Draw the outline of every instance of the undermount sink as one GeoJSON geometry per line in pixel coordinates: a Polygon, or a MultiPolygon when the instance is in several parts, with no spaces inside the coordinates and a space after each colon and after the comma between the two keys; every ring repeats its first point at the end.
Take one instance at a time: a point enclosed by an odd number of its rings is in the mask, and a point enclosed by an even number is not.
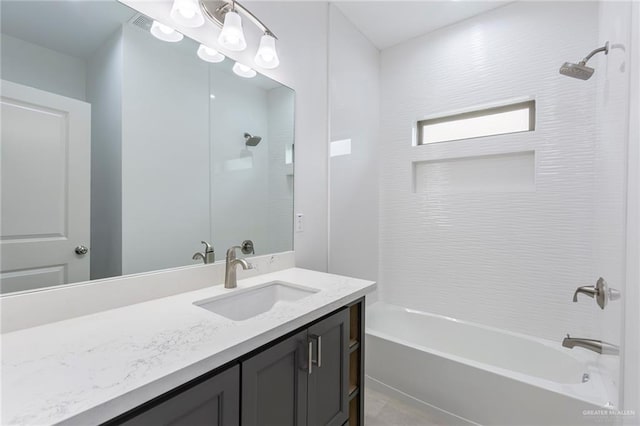
{"type": "Polygon", "coordinates": [[[232,293],[218,296],[212,298],[194,302],[195,305],[235,321],[240,321],[248,319],[271,310],[280,302],[293,302],[318,292],[319,290],[313,288],[278,281],[262,284],[246,289],[232,290],[232,293]]]}

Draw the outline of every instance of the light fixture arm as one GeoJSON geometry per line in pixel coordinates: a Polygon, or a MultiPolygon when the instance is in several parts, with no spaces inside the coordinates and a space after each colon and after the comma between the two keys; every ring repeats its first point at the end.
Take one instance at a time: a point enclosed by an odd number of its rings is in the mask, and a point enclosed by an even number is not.
{"type": "Polygon", "coordinates": [[[200,0],[200,5],[206,17],[211,21],[221,28],[224,26],[224,17],[228,11],[234,11],[239,12],[246,17],[264,33],[272,37],[277,40],[277,38],[273,32],[258,18],[254,14],[241,4],[234,0],[227,1],[223,0],[200,0]]]}

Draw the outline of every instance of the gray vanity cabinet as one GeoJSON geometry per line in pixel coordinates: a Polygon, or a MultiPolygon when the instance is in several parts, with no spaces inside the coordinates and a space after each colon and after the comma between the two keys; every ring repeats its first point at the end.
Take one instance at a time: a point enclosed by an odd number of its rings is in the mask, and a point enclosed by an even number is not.
{"type": "Polygon", "coordinates": [[[240,394],[239,384],[240,378],[240,367],[236,365],[228,369],[159,403],[130,419],[119,424],[131,426],[239,426],[240,394]]]}
{"type": "Polygon", "coordinates": [[[348,400],[349,313],[346,308],[308,328],[308,336],[314,347],[312,372],[309,376],[308,395],[308,426],[341,426],[348,418],[349,413],[348,400]]]}
{"type": "Polygon", "coordinates": [[[303,331],[255,355],[242,363],[242,426],[283,426],[294,425],[325,426],[342,425],[348,418],[348,352],[349,320],[348,309],[343,309],[303,331]]]}
{"type": "Polygon", "coordinates": [[[242,363],[242,426],[293,426],[306,424],[307,408],[307,389],[308,377],[306,356],[307,352],[307,332],[303,331],[255,355],[242,363]]]}

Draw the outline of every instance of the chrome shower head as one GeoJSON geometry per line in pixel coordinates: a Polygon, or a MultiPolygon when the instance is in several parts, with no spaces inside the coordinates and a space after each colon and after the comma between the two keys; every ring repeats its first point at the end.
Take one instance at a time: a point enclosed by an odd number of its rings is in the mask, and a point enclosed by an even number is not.
{"type": "Polygon", "coordinates": [[[251,147],[258,145],[262,138],[259,136],[252,136],[251,134],[247,133],[244,134],[246,146],[253,146],[251,147]]]}
{"type": "Polygon", "coordinates": [[[583,60],[576,64],[575,63],[565,62],[560,68],[559,73],[563,75],[583,80],[588,80],[593,74],[595,70],[592,68],[585,65],[596,53],[603,52],[607,55],[609,51],[609,42],[607,41],[604,46],[594,50],[587,55],[583,60]]]}
{"type": "Polygon", "coordinates": [[[588,80],[593,74],[595,70],[592,68],[585,65],[585,62],[581,62],[577,64],[568,62],[565,62],[561,67],[559,71],[562,75],[579,79],[584,80],[588,80]]]}

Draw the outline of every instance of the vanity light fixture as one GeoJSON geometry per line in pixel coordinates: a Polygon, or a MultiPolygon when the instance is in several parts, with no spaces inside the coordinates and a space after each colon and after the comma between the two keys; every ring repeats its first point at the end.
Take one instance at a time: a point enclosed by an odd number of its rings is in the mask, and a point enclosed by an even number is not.
{"type": "Polygon", "coordinates": [[[279,64],[279,60],[276,49],[276,42],[277,38],[274,33],[251,12],[235,0],[199,0],[201,8],[204,13],[205,17],[217,25],[222,29],[218,38],[220,45],[227,49],[234,51],[241,51],[245,49],[247,45],[242,26],[242,17],[246,18],[259,28],[263,34],[261,38],[259,47],[254,60],[257,65],[266,69],[271,69],[276,68],[279,64]]]}
{"type": "Polygon", "coordinates": [[[225,57],[224,55],[220,53],[216,50],[202,44],[201,43],[197,51],[198,57],[206,62],[217,63],[224,61],[225,57]]]}
{"type": "Polygon", "coordinates": [[[178,42],[183,39],[183,35],[172,28],[154,20],[151,27],[150,31],[152,35],[159,39],[163,41],[170,42],[178,42]]]}
{"type": "Polygon", "coordinates": [[[233,51],[243,51],[247,46],[242,26],[242,21],[240,15],[232,10],[225,14],[222,30],[218,38],[218,42],[224,47],[233,51]]]}
{"type": "Polygon", "coordinates": [[[205,22],[198,0],[174,0],[170,14],[171,18],[177,23],[185,27],[194,28],[202,26],[205,22]]]}
{"type": "Polygon", "coordinates": [[[275,38],[270,32],[266,32],[261,38],[260,43],[258,50],[254,59],[255,63],[263,68],[268,69],[272,69],[276,68],[279,64],[279,60],[275,46],[275,38]]]}
{"type": "Polygon", "coordinates": [[[235,74],[242,77],[247,78],[252,78],[256,76],[257,75],[256,71],[251,68],[250,67],[240,63],[236,62],[233,67],[232,69],[235,74]]]}

